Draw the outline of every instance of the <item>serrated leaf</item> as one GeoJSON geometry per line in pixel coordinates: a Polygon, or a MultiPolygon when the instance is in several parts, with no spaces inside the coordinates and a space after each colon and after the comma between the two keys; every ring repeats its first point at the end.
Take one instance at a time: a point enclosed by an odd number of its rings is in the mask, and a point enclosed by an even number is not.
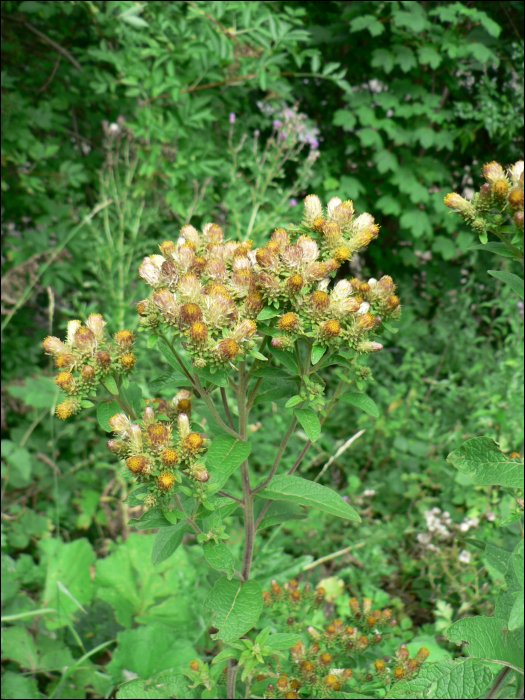
{"type": "Polygon", "coordinates": [[[499,448],[498,444],[488,437],[481,437],[468,440],[459,448],[448,455],[447,460],[459,471],[471,477],[477,485],[496,485],[510,487],[523,488],[524,480],[523,467],[520,463],[508,460],[499,448]]]}
{"type": "Polygon", "coordinates": [[[295,414],[298,420],[308,437],[312,442],[316,442],[319,438],[321,434],[321,425],[318,417],[315,411],[311,408],[306,408],[304,409],[295,409],[295,414]]]}
{"type": "Polygon", "coordinates": [[[205,611],[214,612],[213,624],[219,629],[218,633],[212,637],[228,642],[233,642],[248,632],[255,625],[261,614],[263,605],[262,590],[258,582],[252,580],[243,583],[238,581],[230,581],[225,577],[221,577],[207,597],[203,607],[205,611]]]}
{"type": "Polygon", "coordinates": [[[287,370],[282,368],[272,367],[264,367],[250,372],[251,376],[259,378],[276,378],[284,380],[291,380],[292,378],[287,370]]]}
{"type": "Polygon", "coordinates": [[[505,243],[499,242],[490,242],[483,245],[475,245],[468,248],[468,250],[479,250],[488,252],[499,255],[503,257],[514,258],[515,256],[514,254],[505,243]]]}
{"type": "Polygon", "coordinates": [[[510,286],[515,293],[523,300],[525,296],[525,289],[524,280],[516,275],[512,273],[504,272],[500,271],[488,270],[488,274],[496,278],[510,286]]]}
{"type": "Polygon", "coordinates": [[[208,483],[208,489],[214,492],[222,488],[232,474],[250,455],[252,446],[250,442],[243,442],[227,435],[221,435],[214,440],[207,453],[206,465],[210,472],[210,479],[208,483]]]}
{"type": "Polygon", "coordinates": [[[473,700],[483,696],[492,678],[492,672],[486,665],[476,659],[460,660],[454,662],[446,660],[423,666],[416,679],[409,681],[403,681],[394,685],[385,696],[387,699],[406,700],[414,698],[439,698],[445,700],[454,700],[458,698],[465,698],[465,700],[473,700]]]}
{"type": "Polygon", "coordinates": [[[100,426],[107,432],[113,432],[109,424],[109,419],[113,416],[117,414],[122,412],[122,410],[117,402],[112,402],[110,403],[102,403],[98,405],[97,412],[97,419],[100,426]]]}
{"type": "Polygon", "coordinates": [[[234,576],[234,566],[235,560],[229,548],[222,542],[208,542],[203,545],[203,552],[206,560],[210,567],[222,573],[226,573],[229,580],[234,576]]]}
{"type": "Polygon", "coordinates": [[[514,572],[516,576],[518,583],[523,591],[524,587],[524,544],[522,539],[516,547],[512,555],[512,561],[514,572]]]}
{"type": "Polygon", "coordinates": [[[138,519],[131,519],[128,525],[136,527],[141,530],[151,529],[155,529],[169,526],[169,522],[164,515],[163,511],[159,508],[154,508],[147,511],[138,519]]]}
{"type": "Polygon", "coordinates": [[[317,364],[322,358],[326,352],[327,347],[322,345],[313,345],[312,349],[311,358],[312,365],[317,364]]]}
{"type": "Polygon", "coordinates": [[[212,665],[226,661],[230,659],[236,659],[238,660],[241,654],[240,650],[236,649],[230,647],[222,650],[221,652],[214,657],[212,661],[212,665]]]}
{"type": "Polygon", "coordinates": [[[154,541],[151,560],[153,567],[169,558],[181,544],[185,533],[189,531],[189,527],[185,521],[181,521],[176,525],[159,529],[154,541]]]}
{"type": "Polygon", "coordinates": [[[519,668],[523,668],[523,641],[519,642],[519,635],[515,632],[509,632],[505,621],[492,617],[479,616],[463,619],[458,621],[448,628],[447,635],[449,641],[458,645],[463,643],[467,645],[465,652],[471,657],[490,660],[497,663],[510,664],[519,668]]]}
{"type": "Polygon", "coordinates": [[[342,396],[340,400],[361,409],[373,417],[379,417],[379,409],[373,400],[366,394],[358,392],[352,392],[342,396]]]}
{"type": "Polygon", "coordinates": [[[313,507],[341,518],[358,522],[361,520],[357,512],[332,489],[299,477],[287,475],[277,475],[272,481],[268,487],[258,494],[262,497],[268,499],[290,501],[296,504],[313,507]]]}

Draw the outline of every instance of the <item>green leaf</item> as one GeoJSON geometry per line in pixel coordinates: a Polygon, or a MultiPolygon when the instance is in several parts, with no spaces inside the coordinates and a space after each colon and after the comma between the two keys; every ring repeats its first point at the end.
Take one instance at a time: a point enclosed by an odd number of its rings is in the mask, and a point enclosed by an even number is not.
{"type": "Polygon", "coordinates": [[[273,307],[266,307],[257,315],[257,320],[265,320],[273,318],[278,316],[282,313],[273,307]]]}
{"type": "Polygon", "coordinates": [[[340,109],[335,111],[333,119],[333,124],[336,126],[342,126],[344,130],[350,131],[353,130],[356,124],[357,120],[354,114],[350,111],[346,109],[340,109]]]}
{"type": "Polygon", "coordinates": [[[131,519],[128,525],[136,527],[140,530],[155,529],[169,526],[169,522],[164,515],[163,511],[159,508],[154,508],[147,511],[142,515],[140,519],[131,519]]]}
{"type": "Polygon", "coordinates": [[[185,533],[189,531],[189,527],[185,521],[181,521],[176,525],[162,528],[157,532],[153,546],[151,560],[153,567],[169,558],[178,548],[181,544],[185,533]]]}
{"type": "Polygon", "coordinates": [[[194,368],[194,372],[200,377],[220,387],[227,388],[229,384],[228,379],[228,375],[227,371],[223,370],[216,370],[213,374],[208,366],[203,368],[194,368]]]}
{"type": "Polygon", "coordinates": [[[272,353],[275,358],[289,370],[293,374],[299,374],[298,366],[293,356],[289,352],[272,348],[272,353]]]}
{"type": "Polygon", "coordinates": [[[385,49],[375,49],[373,52],[371,64],[372,67],[382,70],[388,75],[393,69],[395,63],[393,54],[389,51],[385,49]]]}
{"type": "Polygon", "coordinates": [[[158,348],[166,361],[175,369],[181,372],[181,366],[178,361],[176,357],[171,350],[164,340],[159,340],[158,344],[158,348]]]}
{"type": "Polygon", "coordinates": [[[214,440],[207,453],[206,465],[210,472],[210,479],[208,483],[208,488],[212,493],[222,488],[232,474],[249,456],[251,452],[252,446],[250,442],[243,442],[227,435],[221,435],[214,440]]]}
{"type": "Polygon", "coordinates": [[[384,24],[379,21],[374,15],[368,14],[353,19],[350,24],[350,31],[351,33],[364,30],[365,29],[374,37],[381,35],[385,30],[384,24]]]}
{"type": "Polygon", "coordinates": [[[418,55],[420,64],[429,64],[432,69],[436,69],[442,62],[442,58],[435,47],[431,46],[423,46],[418,49],[418,55]]]}
{"type": "Polygon", "coordinates": [[[147,484],[145,484],[140,486],[136,489],[130,493],[124,502],[131,507],[142,505],[145,499],[149,492],[149,488],[147,484]]]}
{"type": "Polygon", "coordinates": [[[300,641],[301,641],[301,634],[281,633],[277,633],[268,637],[264,644],[278,650],[288,650],[300,641]]]}
{"type": "Polygon", "coordinates": [[[416,239],[432,233],[432,225],[429,217],[427,213],[418,209],[412,209],[403,213],[400,219],[400,226],[410,232],[416,239]]]}
{"type": "Polygon", "coordinates": [[[234,566],[235,560],[233,555],[227,546],[222,542],[215,543],[213,542],[208,542],[203,545],[203,552],[206,560],[210,567],[222,573],[226,573],[228,579],[232,578],[234,574],[234,566]]]}
{"type": "Polygon", "coordinates": [[[135,413],[138,419],[142,412],[142,391],[137,383],[130,383],[128,388],[122,388],[122,394],[125,400],[135,413]]]}
{"type": "Polygon", "coordinates": [[[276,501],[270,505],[270,507],[258,527],[258,530],[262,530],[291,520],[304,520],[306,517],[305,511],[298,505],[284,501],[276,501]]]}
{"type": "Polygon", "coordinates": [[[109,375],[103,379],[102,383],[110,393],[114,396],[119,396],[119,391],[115,380],[112,375],[109,375]]]}
{"type": "Polygon", "coordinates": [[[490,242],[483,245],[475,245],[467,249],[470,250],[479,250],[489,252],[503,257],[510,258],[514,258],[515,254],[511,251],[507,245],[501,242],[490,242]]]}
{"type": "Polygon", "coordinates": [[[285,405],[285,408],[291,408],[303,402],[305,400],[299,395],[295,395],[288,400],[285,405]]]}
{"type": "Polygon", "coordinates": [[[447,630],[447,637],[451,642],[459,645],[463,643],[467,644],[465,651],[471,657],[489,660],[498,663],[512,665],[523,669],[523,643],[516,632],[509,632],[505,621],[492,617],[486,617],[478,616],[457,621],[447,630]]]}
{"type": "Polygon", "coordinates": [[[516,275],[512,273],[505,272],[499,271],[489,270],[488,273],[490,275],[509,285],[516,294],[523,300],[525,295],[524,284],[524,280],[516,275]]]}
{"type": "Polygon", "coordinates": [[[147,348],[150,349],[154,347],[157,343],[159,338],[158,334],[154,333],[148,338],[147,343],[147,348]]]}
{"type": "Polygon", "coordinates": [[[373,417],[379,417],[379,409],[373,400],[366,394],[358,392],[352,392],[342,396],[340,400],[361,409],[373,417]]]}
{"type": "Polygon", "coordinates": [[[516,599],[511,611],[508,623],[508,628],[512,631],[523,627],[524,623],[524,603],[523,596],[519,595],[516,599]]]}
{"type": "MultiPolygon", "coordinates": [[[[15,673],[11,671],[6,671],[2,676],[2,696],[5,698],[16,699],[35,700],[42,697],[38,691],[36,682],[33,678],[21,676],[20,673],[15,673]]],[[[31,3],[22,3],[22,5],[27,4],[31,3]]]]}
{"type": "Polygon", "coordinates": [[[238,581],[230,581],[225,577],[221,577],[207,597],[204,606],[204,610],[215,613],[213,623],[220,631],[211,637],[226,642],[233,642],[248,632],[255,625],[261,614],[263,605],[262,590],[260,584],[253,580],[242,583],[238,581]]]}
{"type": "Polygon", "coordinates": [[[97,419],[100,426],[107,432],[113,432],[109,424],[109,419],[113,416],[117,414],[122,412],[122,410],[117,402],[112,402],[110,403],[102,403],[98,405],[97,412],[97,419]]]}
{"type": "Polygon", "coordinates": [[[327,347],[322,345],[313,345],[312,350],[311,359],[312,365],[317,364],[321,360],[327,349],[327,347]]]}
{"type": "Polygon", "coordinates": [[[516,576],[518,583],[523,591],[524,587],[524,544],[522,539],[516,547],[512,555],[512,561],[514,572],[516,576]]]}
{"type": "Polygon", "coordinates": [[[135,29],[141,29],[146,28],[150,25],[143,19],[139,17],[133,16],[121,15],[120,18],[126,23],[135,29]]]}
{"type": "Polygon", "coordinates": [[[385,698],[397,700],[428,697],[446,700],[455,700],[461,698],[472,700],[483,697],[492,679],[492,671],[483,663],[476,659],[461,659],[454,662],[447,660],[423,666],[416,679],[397,683],[390,689],[385,698]]]}
{"type": "Polygon", "coordinates": [[[266,357],[261,353],[255,350],[249,351],[249,355],[261,361],[267,362],[268,358],[266,357]]]}
{"type": "Polygon", "coordinates": [[[458,449],[448,455],[447,460],[459,471],[468,475],[476,484],[485,486],[496,485],[510,487],[523,488],[524,481],[523,470],[523,465],[515,461],[509,461],[501,451],[497,443],[487,437],[469,439],[458,449]]]}
{"type": "Polygon", "coordinates": [[[307,408],[303,409],[295,409],[295,414],[298,420],[308,437],[312,442],[316,442],[319,438],[321,434],[321,425],[317,413],[311,408],[307,408]]]}
{"type": "Polygon", "coordinates": [[[152,381],[148,385],[150,389],[155,391],[163,388],[168,385],[174,388],[177,388],[181,386],[187,386],[190,384],[189,380],[179,367],[179,371],[171,372],[166,372],[156,379],[152,381]]]}
{"type": "Polygon", "coordinates": [[[284,475],[277,475],[272,481],[268,487],[259,493],[261,497],[273,500],[279,500],[290,501],[296,504],[312,507],[345,519],[360,522],[360,518],[356,511],[335,492],[331,489],[311,481],[294,476],[284,475]]]}

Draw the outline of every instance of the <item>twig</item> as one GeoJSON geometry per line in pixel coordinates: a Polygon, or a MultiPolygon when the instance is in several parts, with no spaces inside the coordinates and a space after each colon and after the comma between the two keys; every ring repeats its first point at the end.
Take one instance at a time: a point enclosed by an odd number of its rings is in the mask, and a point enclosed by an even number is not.
{"type": "Polygon", "coordinates": [[[325,464],[322,469],[313,481],[316,482],[321,478],[331,464],[356,440],[363,434],[364,434],[365,430],[363,429],[357,433],[344,443],[329,460],[325,464]]]}
{"type": "Polygon", "coordinates": [[[233,421],[229,407],[225,390],[222,386],[220,390],[222,400],[228,423],[231,429],[234,430],[234,425],[233,421]]]}
{"type": "Polygon", "coordinates": [[[55,49],[58,53],[63,55],[75,68],[81,72],[84,72],[82,67],[76,60],[71,53],[34,27],[25,20],[21,20],[11,16],[10,19],[21,23],[28,29],[40,38],[45,43],[55,49]]]}
{"type": "Polygon", "coordinates": [[[256,532],[258,528],[273,501],[269,500],[265,505],[262,510],[255,523],[255,530],[256,532]]]}
{"type": "Polygon", "coordinates": [[[217,491],[218,495],[228,498],[236,502],[241,505],[244,505],[244,501],[235,497],[228,493],[223,491],[217,491]]]}
{"type": "Polygon", "coordinates": [[[321,564],[343,555],[349,552],[354,549],[358,549],[364,547],[366,543],[363,542],[356,545],[353,545],[321,558],[303,567],[302,571],[307,571],[312,569],[316,567],[321,564]]]}
{"type": "Polygon", "coordinates": [[[38,93],[40,93],[44,91],[52,81],[54,78],[60,63],[61,62],[62,54],[59,54],[59,55],[52,72],[49,78],[48,79],[40,89],[39,87],[38,93]]]}
{"type": "Polygon", "coordinates": [[[290,425],[288,430],[284,436],[279,447],[275,460],[270,473],[263,483],[251,491],[253,495],[264,489],[273,479],[281,461],[283,454],[290,439],[297,424],[297,419],[294,413],[294,417],[290,425]]]}
{"type": "Polygon", "coordinates": [[[509,674],[511,669],[505,666],[498,675],[494,684],[489,692],[486,697],[488,700],[496,698],[498,694],[506,680],[506,679],[509,674]]]}

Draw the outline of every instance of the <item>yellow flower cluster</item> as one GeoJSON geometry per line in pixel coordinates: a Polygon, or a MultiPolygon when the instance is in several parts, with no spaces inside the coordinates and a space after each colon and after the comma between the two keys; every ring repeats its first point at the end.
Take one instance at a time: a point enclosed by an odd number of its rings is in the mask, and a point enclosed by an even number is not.
{"type": "Polygon", "coordinates": [[[514,223],[519,230],[523,231],[524,227],[524,161],[518,161],[505,171],[499,163],[495,161],[483,165],[483,175],[486,181],[470,202],[457,193],[449,193],[444,200],[445,205],[458,214],[479,233],[483,234],[486,230],[486,217],[494,210],[507,213],[512,217],[514,223]]]}
{"type": "Polygon", "coordinates": [[[195,486],[206,484],[210,477],[209,473],[199,459],[206,449],[206,442],[201,434],[192,431],[189,417],[191,413],[191,393],[182,389],[170,402],[163,399],[155,401],[156,406],[148,405],[145,409],[140,423],[132,423],[125,414],[119,413],[110,418],[109,423],[117,438],[108,441],[108,449],[125,461],[129,472],[141,483],[147,484],[151,487],[145,503],[149,507],[154,506],[159,498],[172,492],[176,484],[182,483],[182,475],[187,476],[195,486]],[[160,414],[168,419],[159,419],[160,414]]]}
{"type": "Polygon", "coordinates": [[[378,281],[341,280],[332,286],[332,279],[338,269],[378,236],[379,229],[370,213],[355,217],[352,202],[333,198],[324,211],[318,196],[310,195],[304,201],[305,211],[302,226],[288,230],[277,229],[266,246],[254,250],[251,242],[226,241],[222,228],[216,224],[206,224],[200,234],[192,225],[183,226],[178,242],[166,241],[159,246],[161,253],[144,258],[138,274],[154,289],[151,296],[137,305],[143,327],[153,330],[165,324],[183,338],[187,350],[197,367],[218,366],[233,362],[254,348],[253,337],[268,330],[267,320],[278,313],[276,327],[281,333],[273,337],[272,344],[275,348],[290,349],[298,337],[305,336],[322,345],[333,346],[344,344],[361,353],[379,351],[382,345],[368,341],[368,336],[381,325],[382,320],[399,315],[401,309],[392,279],[387,276],[378,281]]]}
{"type": "Polygon", "coordinates": [[[55,357],[55,365],[60,371],[54,381],[69,397],[56,407],[56,415],[64,420],[78,413],[82,407],[82,402],[88,395],[93,393],[96,386],[110,370],[126,375],[133,369],[136,361],[133,351],[134,337],[130,330],[123,330],[115,334],[113,344],[106,336],[106,322],[100,314],[91,314],[84,327],[79,320],[69,320],[66,341],[62,342],[58,337],[48,336],[43,343],[44,351],[55,357]]]}

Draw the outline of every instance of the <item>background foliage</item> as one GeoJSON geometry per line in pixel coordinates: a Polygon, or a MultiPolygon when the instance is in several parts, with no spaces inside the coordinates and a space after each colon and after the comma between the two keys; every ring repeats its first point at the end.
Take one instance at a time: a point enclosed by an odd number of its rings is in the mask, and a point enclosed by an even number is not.
{"type": "MultiPolygon", "coordinates": [[[[494,589],[503,585],[503,575],[481,549],[461,559],[465,535],[512,549],[520,525],[510,517],[514,502],[504,489],[481,487],[446,463],[446,455],[468,438],[484,434],[496,440],[505,453],[523,450],[523,310],[510,290],[486,274],[488,253],[469,250],[477,240],[442,204],[444,194],[454,189],[468,197],[479,186],[481,165],[491,159],[508,165],[523,156],[523,2],[177,2],[88,2],[2,2],[2,458],[3,688],[4,697],[106,697],[135,673],[142,678],[217,652],[208,635],[210,620],[201,615],[209,574],[199,547],[187,545],[154,569],[148,566],[152,540],[127,521],[141,510],[123,502],[127,488],[94,417],[85,412],[81,422],[60,425],[50,414],[58,396],[39,343],[51,332],[61,335],[67,321],[101,309],[114,328],[136,325],[134,305],[143,295],[135,270],[150,244],[175,237],[182,224],[215,220],[232,234],[262,242],[276,224],[300,221],[298,202],[308,192],[353,199],[358,211],[370,210],[382,226],[379,242],[345,274],[390,273],[397,279],[404,307],[399,334],[386,337],[386,350],[370,362],[376,380],[367,390],[380,408],[377,419],[349,406],[331,415],[303,473],[315,476],[357,430],[366,433],[329,463],[321,480],[343,492],[364,519],[360,527],[317,514],[267,530],[256,575],[263,585],[300,574],[313,582],[329,576],[344,583],[346,592],[396,607],[404,641],[421,640],[437,655],[460,652],[442,636],[453,622],[467,614],[491,613],[494,589]],[[430,510],[450,513],[449,539],[428,539],[430,510]],[[299,140],[294,150],[276,139],[275,120],[288,124],[299,140]],[[349,546],[352,551],[309,569],[312,562],[349,546]]],[[[260,474],[268,470],[275,449],[267,437],[283,429],[282,417],[263,404],[251,438],[260,474]]],[[[144,353],[137,377],[146,396],[156,395],[150,380],[169,370],[144,353]]],[[[306,438],[298,432],[286,457],[292,465],[306,438]]],[[[511,270],[513,264],[499,258],[490,264],[511,270]]]]}

